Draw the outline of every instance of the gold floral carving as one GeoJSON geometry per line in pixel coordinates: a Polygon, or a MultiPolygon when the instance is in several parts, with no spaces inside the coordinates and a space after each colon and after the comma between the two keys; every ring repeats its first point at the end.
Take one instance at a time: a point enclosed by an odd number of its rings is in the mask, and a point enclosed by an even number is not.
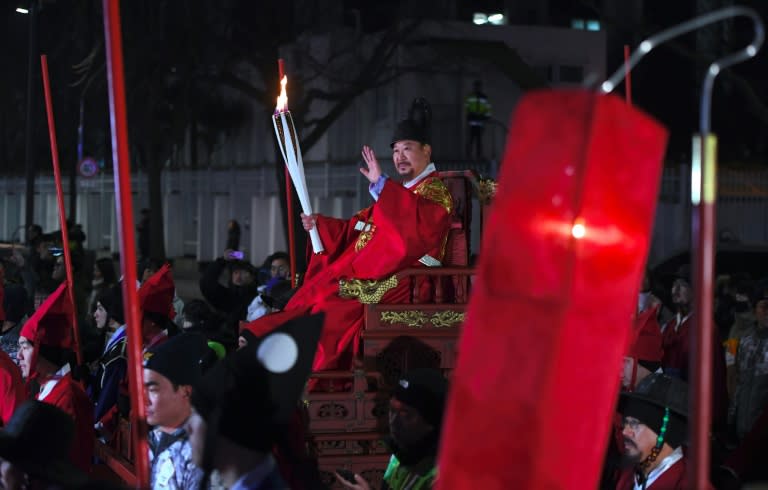
{"type": "Polygon", "coordinates": [[[490,204],[494,197],[497,191],[498,183],[492,179],[488,178],[489,179],[480,179],[478,184],[479,188],[478,192],[479,196],[479,199],[482,204],[490,204]]]}
{"type": "Polygon", "coordinates": [[[435,312],[430,316],[421,311],[386,311],[382,312],[380,318],[383,323],[396,324],[403,324],[412,328],[423,328],[428,322],[432,327],[439,328],[444,328],[451,327],[464,321],[465,317],[465,312],[449,311],[435,312]]]}
{"type": "Polygon", "coordinates": [[[342,298],[357,299],[364,304],[374,304],[378,303],[387,291],[397,286],[398,282],[396,275],[393,275],[388,278],[383,280],[373,280],[345,279],[339,281],[339,294],[342,298]]]}
{"type": "Polygon", "coordinates": [[[380,317],[382,322],[391,324],[402,323],[409,327],[419,328],[422,327],[427,320],[427,316],[421,311],[383,311],[380,317]]]}
{"type": "Polygon", "coordinates": [[[448,310],[449,311],[445,311],[434,313],[430,319],[430,321],[434,327],[450,327],[458,323],[462,323],[465,318],[465,312],[460,312],[448,310]]]}
{"type": "Polygon", "coordinates": [[[445,208],[448,214],[450,214],[453,208],[453,201],[449,190],[441,180],[437,178],[434,178],[418,186],[413,190],[416,194],[439,204],[445,208]]]}

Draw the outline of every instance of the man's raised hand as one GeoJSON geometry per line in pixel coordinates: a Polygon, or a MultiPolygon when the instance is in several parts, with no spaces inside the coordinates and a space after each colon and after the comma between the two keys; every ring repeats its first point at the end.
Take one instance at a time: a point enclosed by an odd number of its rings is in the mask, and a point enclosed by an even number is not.
{"type": "Polygon", "coordinates": [[[362,156],[368,168],[360,168],[360,172],[372,183],[376,183],[378,181],[382,174],[380,166],[372,148],[366,145],[362,148],[362,156]]]}

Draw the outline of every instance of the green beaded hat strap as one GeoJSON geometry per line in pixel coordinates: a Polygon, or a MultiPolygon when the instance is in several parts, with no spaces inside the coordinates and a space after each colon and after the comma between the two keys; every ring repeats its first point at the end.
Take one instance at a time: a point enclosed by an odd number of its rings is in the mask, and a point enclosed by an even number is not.
{"type": "Polygon", "coordinates": [[[639,466],[638,476],[643,483],[642,488],[645,488],[647,477],[645,471],[656,459],[661,451],[662,448],[665,441],[665,435],[668,429],[670,417],[670,412],[668,407],[665,407],[662,423],[660,430],[660,432],[657,437],[656,444],[652,449],[649,455],[639,466]]]}

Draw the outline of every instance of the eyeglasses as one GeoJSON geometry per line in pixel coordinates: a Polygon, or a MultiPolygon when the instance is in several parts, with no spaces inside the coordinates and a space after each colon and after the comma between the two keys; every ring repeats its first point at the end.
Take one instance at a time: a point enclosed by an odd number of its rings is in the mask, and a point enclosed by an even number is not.
{"type": "Polygon", "coordinates": [[[622,430],[628,427],[633,431],[637,431],[638,429],[642,424],[642,422],[634,418],[626,417],[622,420],[622,430]]]}

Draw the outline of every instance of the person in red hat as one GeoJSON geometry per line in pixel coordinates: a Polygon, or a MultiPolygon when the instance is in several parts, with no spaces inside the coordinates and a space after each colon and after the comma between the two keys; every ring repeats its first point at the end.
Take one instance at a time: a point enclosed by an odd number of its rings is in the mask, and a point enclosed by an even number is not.
{"type": "MultiPolygon", "coordinates": [[[[280,314],[281,322],[309,313],[324,312],[326,324],[313,368],[319,370],[351,367],[348,355],[357,349],[364,321],[364,303],[403,303],[409,301],[411,294],[410,281],[397,281],[394,274],[408,267],[437,266],[443,260],[453,204],[450,193],[438,176],[432,157],[430,126],[432,109],[424,98],[418,98],[412,102],[408,117],[398,124],[391,140],[392,155],[395,171],[403,183],[399,183],[384,174],[373,149],[365,145],[361,151],[366,165],[360,170],[369,182],[369,192],[376,203],[358,212],[349,221],[315,214],[302,216],[303,227],[308,231],[316,228],[326,252],[312,255],[303,283],[280,314]]],[[[431,286],[425,282],[417,282],[415,295],[424,300],[428,299],[431,286]]],[[[263,333],[260,321],[275,323],[266,316],[254,321],[251,330],[257,337],[263,333]]]]}
{"type": "Polygon", "coordinates": [[[73,322],[74,314],[72,306],[68,299],[66,282],[53,292],[22,327],[18,343],[19,349],[17,356],[22,373],[28,385],[36,388],[31,391],[35,399],[55,406],[70,415],[75,424],[75,435],[70,454],[71,461],[83,471],[90,471],[94,443],[93,422],[93,405],[80,384],[73,379],[70,364],[73,346],[73,322]]]}
{"type": "Polygon", "coordinates": [[[142,312],[142,341],[145,352],[167,340],[174,327],[172,321],[174,314],[173,303],[175,288],[169,263],[165,265],[141,284],[138,292],[140,308],[142,312]]]}
{"type": "Polygon", "coordinates": [[[7,424],[16,409],[26,398],[24,387],[20,370],[13,361],[4,351],[0,350],[0,422],[3,426],[7,424]]]}

